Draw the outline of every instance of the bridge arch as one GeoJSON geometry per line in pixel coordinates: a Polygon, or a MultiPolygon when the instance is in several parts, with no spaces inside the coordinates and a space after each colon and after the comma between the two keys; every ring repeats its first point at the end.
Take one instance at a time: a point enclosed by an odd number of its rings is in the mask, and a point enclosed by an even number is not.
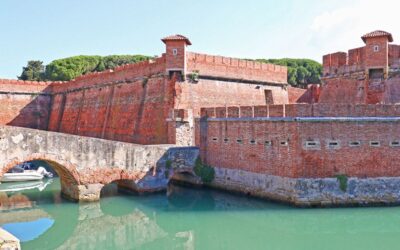
{"type": "Polygon", "coordinates": [[[59,175],[61,183],[61,192],[68,198],[81,201],[98,201],[103,186],[113,182],[127,180],[131,182],[129,186],[142,192],[152,192],[166,189],[169,180],[175,171],[184,167],[192,167],[199,154],[198,148],[190,147],[181,148],[170,145],[141,145],[66,134],[9,126],[0,126],[0,177],[6,172],[18,164],[29,161],[36,160],[47,161],[59,175]]]}
{"type": "Polygon", "coordinates": [[[80,177],[78,172],[76,166],[67,161],[53,155],[49,154],[32,154],[27,156],[13,159],[7,162],[6,162],[4,166],[0,166],[0,180],[3,174],[7,172],[13,168],[17,165],[27,162],[38,160],[48,163],[57,174],[59,176],[61,185],[61,191],[63,195],[67,198],[73,199],[72,192],[76,186],[80,184],[80,177]]]}

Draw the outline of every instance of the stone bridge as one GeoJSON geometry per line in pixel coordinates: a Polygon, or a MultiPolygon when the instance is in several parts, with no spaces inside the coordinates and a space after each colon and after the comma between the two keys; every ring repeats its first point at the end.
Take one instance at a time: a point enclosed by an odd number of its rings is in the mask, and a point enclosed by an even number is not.
{"type": "Polygon", "coordinates": [[[196,147],[177,147],[173,145],[142,145],[112,141],[94,138],[9,126],[0,126],[0,177],[16,165],[27,161],[38,160],[46,161],[56,171],[60,178],[62,194],[68,199],[83,201],[99,201],[101,188],[108,183],[116,182],[119,187],[139,192],[151,192],[165,190],[170,179],[183,174],[187,174],[195,178],[192,168],[199,153],[196,147]]]}

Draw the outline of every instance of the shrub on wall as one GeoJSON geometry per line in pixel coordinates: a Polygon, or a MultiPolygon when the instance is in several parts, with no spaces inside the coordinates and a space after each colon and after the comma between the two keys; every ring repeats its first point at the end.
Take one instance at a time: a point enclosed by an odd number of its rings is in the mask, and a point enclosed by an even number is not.
{"type": "Polygon", "coordinates": [[[197,176],[201,178],[201,179],[204,183],[208,183],[212,182],[215,176],[215,171],[213,167],[203,164],[200,158],[200,157],[196,159],[195,168],[194,166],[194,171],[197,176]]]}
{"type": "Polygon", "coordinates": [[[348,183],[348,177],[346,175],[342,174],[338,174],[337,176],[336,174],[336,177],[339,183],[339,188],[344,192],[346,192],[348,183]]]}

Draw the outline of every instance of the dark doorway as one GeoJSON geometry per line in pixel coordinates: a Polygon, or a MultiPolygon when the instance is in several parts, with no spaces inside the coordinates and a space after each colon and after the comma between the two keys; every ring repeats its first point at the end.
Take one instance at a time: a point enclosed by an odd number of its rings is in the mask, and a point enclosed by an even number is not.
{"type": "Polygon", "coordinates": [[[272,92],[272,90],[264,90],[266,104],[274,104],[272,92]]]}
{"type": "Polygon", "coordinates": [[[381,67],[380,69],[370,69],[369,72],[369,78],[371,79],[375,79],[380,80],[384,78],[384,71],[381,67]]]}

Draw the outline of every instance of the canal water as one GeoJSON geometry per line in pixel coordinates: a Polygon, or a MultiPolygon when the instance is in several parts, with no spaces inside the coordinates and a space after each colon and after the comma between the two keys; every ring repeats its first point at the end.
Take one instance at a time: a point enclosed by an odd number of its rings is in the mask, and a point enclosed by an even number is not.
{"type": "Polygon", "coordinates": [[[72,203],[61,198],[59,179],[54,179],[49,182],[9,184],[0,184],[0,226],[18,237],[22,243],[22,249],[157,249],[243,249],[247,250],[260,249],[330,249],[334,250],[357,249],[398,249],[400,241],[400,207],[372,208],[301,209],[211,190],[185,188],[171,185],[168,195],[162,194],[139,196],[118,193],[116,186],[110,185],[103,190],[101,202],[96,203],[82,204],[72,203]]]}

